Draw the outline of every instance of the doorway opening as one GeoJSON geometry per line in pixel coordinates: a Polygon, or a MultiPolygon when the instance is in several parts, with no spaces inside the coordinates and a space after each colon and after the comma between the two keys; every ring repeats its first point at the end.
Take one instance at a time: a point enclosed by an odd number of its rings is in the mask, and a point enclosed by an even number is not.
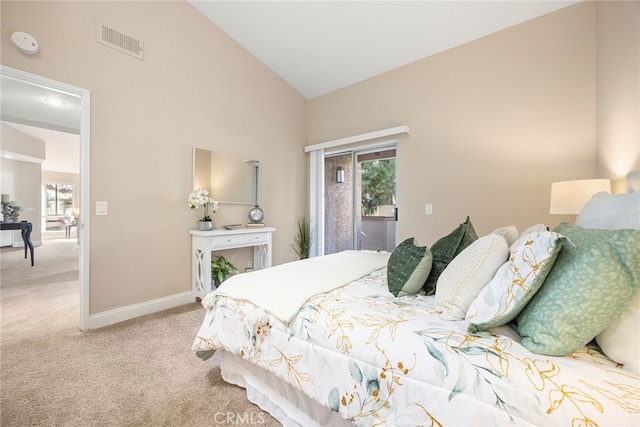
{"type": "MultiPolygon", "coordinates": [[[[82,88],[2,65],[0,71],[2,86],[1,106],[2,110],[2,121],[23,133],[30,129],[70,135],[79,140],[78,149],[73,155],[79,163],[79,169],[77,187],[77,207],[79,213],[76,231],[77,235],[79,271],[79,330],[89,329],[89,293],[90,191],[89,171],[90,165],[90,92],[82,88]],[[68,115],[52,113],[54,110],[41,107],[45,99],[57,101],[58,105],[64,105],[68,109],[75,109],[75,113],[68,115]]],[[[36,226],[41,236],[46,230],[46,204],[39,201],[45,199],[42,195],[43,168],[39,167],[37,172],[40,182],[21,190],[25,196],[34,199],[31,204],[37,218],[42,218],[36,226]]],[[[31,163],[32,159],[20,154],[21,162],[31,163]]],[[[16,175],[14,182],[17,191],[20,184],[16,175]]],[[[15,151],[20,152],[20,144],[14,146],[15,151]]],[[[30,136],[36,139],[45,140],[35,134],[30,136]]],[[[69,201],[64,201],[64,205],[69,205],[69,201]]],[[[34,261],[37,265],[37,253],[34,261]]],[[[41,159],[34,163],[42,163],[41,159]]]]}
{"type": "Polygon", "coordinates": [[[329,254],[347,250],[370,250],[393,251],[396,239],[397,208],[396,201],[396,145],[336,153],[326,153],[324,161],[324,253],[329,254]]]}

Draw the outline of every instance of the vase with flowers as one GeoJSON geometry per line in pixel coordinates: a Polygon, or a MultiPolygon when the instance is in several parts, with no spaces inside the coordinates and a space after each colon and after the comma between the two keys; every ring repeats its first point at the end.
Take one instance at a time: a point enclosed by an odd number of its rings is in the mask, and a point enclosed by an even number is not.
{"type": "Polygon", "coordinates": [[[188,204],[191,209],[195,209],[202,206],[204,209],[204,217],[199,220],[199,229],[204,231],[213,229],[214,227],[211,217],[211,214],[216,214],[218,207],[218,202],[209,196],[209,192],[203,188],[199,188],[190,193],[188,200],[188,204]]]}

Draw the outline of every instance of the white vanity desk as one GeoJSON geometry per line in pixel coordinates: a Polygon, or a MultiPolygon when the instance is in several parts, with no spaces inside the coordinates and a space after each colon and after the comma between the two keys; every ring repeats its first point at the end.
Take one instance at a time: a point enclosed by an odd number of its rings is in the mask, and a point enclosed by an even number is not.
{"type": "Polygon", "coordinates": [[[263,228],[249,229],[245,228],[230,230],[223,229],[207,231],[189,230],[192,237],[192,294],[194,298],[203,298],[212,291],[211,266],[211,252],[214,251],[247,247],[253,247],[253,264],[255,269],[271,267],[272,259],[272,234],[276,228],[265,227],[263,228]]]}

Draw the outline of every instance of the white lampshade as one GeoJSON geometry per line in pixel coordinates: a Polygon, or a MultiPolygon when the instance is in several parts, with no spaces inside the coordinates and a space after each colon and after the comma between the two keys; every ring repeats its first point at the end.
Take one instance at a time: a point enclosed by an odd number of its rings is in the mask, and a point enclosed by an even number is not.
{"type": "Polygon", "coordinates": [[[581,211],[586,202],[590,200],[593,195],[599,192],[611,192],[611,185],[609,179],[587,179],[581,180],[567,181],[552,183],[551,191],[550,210],[550,214],[577,215],[581,211]]]}

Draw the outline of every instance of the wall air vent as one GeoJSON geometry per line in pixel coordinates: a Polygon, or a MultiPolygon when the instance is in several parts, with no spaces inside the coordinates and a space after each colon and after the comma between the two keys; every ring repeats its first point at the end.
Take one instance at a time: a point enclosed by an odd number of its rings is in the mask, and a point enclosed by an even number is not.
{"type": "Polygon", "coordinates": [[[132,56],[141,60],[144,60],[144,45],[143,41],[125,34],[117,30],[110,26],[97,22],[97,41],[100,43],[132,56]]]}

